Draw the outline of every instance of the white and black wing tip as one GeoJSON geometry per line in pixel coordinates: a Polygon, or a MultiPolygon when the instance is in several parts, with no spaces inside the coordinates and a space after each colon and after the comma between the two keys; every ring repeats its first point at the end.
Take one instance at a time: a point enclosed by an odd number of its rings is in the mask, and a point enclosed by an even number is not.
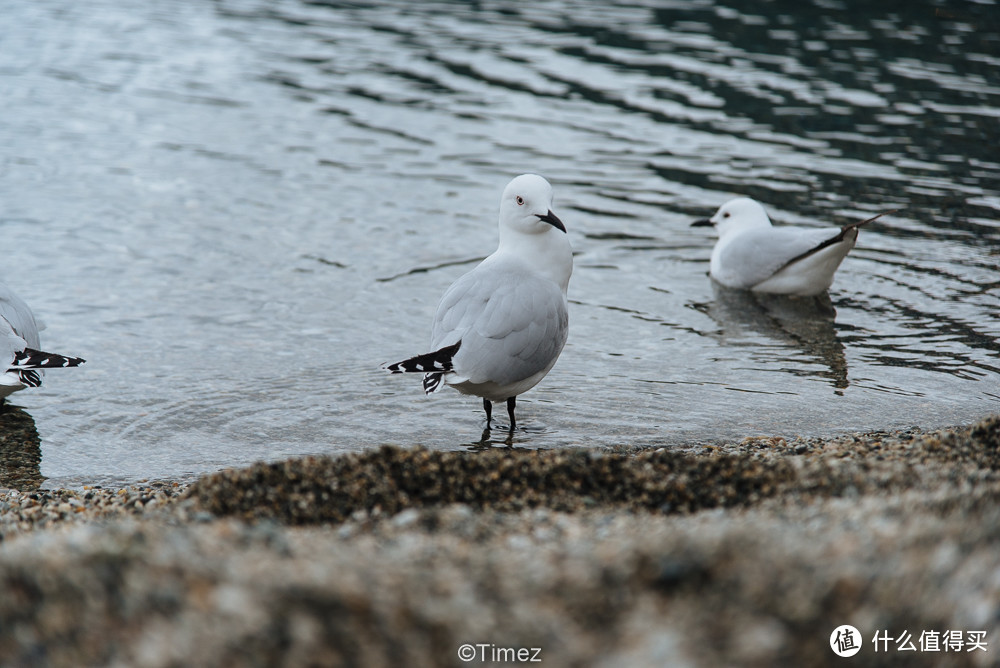
{"type": "Polygon", "coordinates": [[[41,351],[29,348],[15,352],[13,360],[8,368],[8,372],[16,372],[21,383],[28,387],[39,387],[41,383],[41,376],[36,370],[79,366],[85,362],[82,358],[65,356],[41,351]]]}
{"type": "Polygon", "coordinates": [[[15,352],[13,361],[10,366],[10,370],[50,369],[55,368],[74,367],[84,363],[84,359],[45,352],[29,348],[15,352]]]}
{"type": "Polygon", "coordinates": [[[454,344],[440,349],[434,352],[416,356],[393,364],[385,365],[384,368],[392,374],[414,372],[421,372],[425,374],[423,381],[423,388],[426,394],[431,394],[442,387],[444,374],[453,372],[453,359],[461,345],[461,340],[454,344]]]}
{"type": "Polygon", "coordinates": [[[434,373],[444,373],[453,371],[452,361],[461,344],[461,340],[455,344],[438,350],[434,352],[420,355],[382,367],[392,374],[413,372],[434,373]]]}

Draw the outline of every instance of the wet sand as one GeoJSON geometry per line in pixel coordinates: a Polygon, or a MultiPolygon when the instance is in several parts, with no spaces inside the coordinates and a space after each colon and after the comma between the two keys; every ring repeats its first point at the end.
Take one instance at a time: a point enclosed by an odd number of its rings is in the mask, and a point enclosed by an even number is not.
{"type": "Polygon", "coordinates": [[[995,665],[1000,648],[1000,416],[971,426],[939,431],[872,432],[829,439],[748,438],[740,442],[681,451],[580,450],[461,453],[385,447],[337,458],[304,458],[219,472],[188,485],[164,481],[115,489],[0,491],[0,665],[93,665],[193,666],[320,665],[373,666],[506,665],[519,656],[556,666],[729,665],[844,665],[829,647],[830,633],[842,623],[856,626],[865,640],[856,665],[995,665]],[[987,651],[908,651],[897,637],[950,630],[986,632],[987,651]],[[883,630],[894,638],[876,652],[872,637],[883,630]],[[469,643],[472,662],[459,659],[461,645],[469,643]]]}

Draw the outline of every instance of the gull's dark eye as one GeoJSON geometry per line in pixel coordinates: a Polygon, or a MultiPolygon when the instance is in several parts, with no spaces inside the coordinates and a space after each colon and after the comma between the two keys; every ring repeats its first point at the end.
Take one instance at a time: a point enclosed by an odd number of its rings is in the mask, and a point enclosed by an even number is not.
{"type": "Polygon", "coordinates": [[[730,213],[729,212],[725,212],[723,215],[724,218],[726,218],[730,217],[730,213]]]}
{"type": "Polygon", "coordinates": [[[524,204],[524,199],[520,196],[516,196],[516,203],[520,206],[524,204]]]}

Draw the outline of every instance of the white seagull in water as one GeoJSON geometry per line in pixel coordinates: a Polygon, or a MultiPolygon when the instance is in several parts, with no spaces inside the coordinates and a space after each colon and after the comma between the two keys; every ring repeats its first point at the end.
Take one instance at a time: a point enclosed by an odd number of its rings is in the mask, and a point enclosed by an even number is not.
{"type": "Polygon", "coordinates": [[[733,199],[722,205],[712,218],[695,221],[692,226],[715,226],[719,237],[711,255],[710,276],[723,286],[769,293],[803,296],[819,295],[830,287],[837,269],[856,242],[860,227],[892,211],[886,212],[865,220],[838,228],[773,227],[764,207],[755,200],[746,197],[733,199]]]}
{"type": "Polygon", "coordinates": [[[462,393],[482,397],[489,428],[492,417],[492,402],[506,401],[511,431],[516,427],[515,414],[516,396],[534,387],[554,366],[568,337],[567,289],[572,270],[572,252],[564,224],[552,211],[552,187],[542,176],[527,174],[514,178],[504,190],[500,204],[498,249],[471,271],[457,280],[443,295],[434,317],[429,353],[382,367],[393,373],[424,372],[423,387],[427,395],[449,385],[462,393]]]}
{"type": "Polygon", "coordinates": [[[6,360],[6,369],[0,376],[0,406],[9,394],[27,387],[38,387],[41,383],[41,374],[44,369],[77,366],[84,363],[83,359],[44,352],[39,349],[39,330],[31,310],[26,303],[10,290],[6,285],[0,284],[0,365],[6,360]]]}

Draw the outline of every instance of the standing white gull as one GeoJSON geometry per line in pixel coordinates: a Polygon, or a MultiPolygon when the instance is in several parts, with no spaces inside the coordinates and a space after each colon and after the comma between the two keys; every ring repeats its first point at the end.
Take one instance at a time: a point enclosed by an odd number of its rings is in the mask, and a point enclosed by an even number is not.
{"type": "Polygon", "coordinates": [[[572,271],[572,252],[564,225],[552,211],[552,187],[543,177],[526,173],[513,179],[503,191],[500,207],[498,249],[471,271],[460,278],[445,293],[434,316],[430,349],[434,351],[383,367],[392,373],[424,372],[423,388],[429,394],[448,384],[462,393],[482,397],[489,428],[492,417],[492,402],[506,401],[512,431],[515,427],[516,397],[535,386],[554,366],[568,337],[567,287],[572,271]]]}
{"type": "Polygon", "coordinates": [[[41,383],[41,370],[55,368],[77,366],[84,363],[84,359],[39,351],[38,327],[30,308],[7,285],[0,284],[0,365],[6,364],[0,376],[0,405],[8,395],[25,387],[38,387],[41,383]]]}
{"type": "Polygon", "coordinates": [[[692,226],[716,226],[719,238],[711,255],[710,276],[724,286],[761,292],[802,296],[818,295],[831,287],[836,270],[857,241],[859,227],[893,211],[838,228],[773,227],[762,205],[751,198],[736,198],[722,205],[712,218],[695,221],[692,226]]]}

